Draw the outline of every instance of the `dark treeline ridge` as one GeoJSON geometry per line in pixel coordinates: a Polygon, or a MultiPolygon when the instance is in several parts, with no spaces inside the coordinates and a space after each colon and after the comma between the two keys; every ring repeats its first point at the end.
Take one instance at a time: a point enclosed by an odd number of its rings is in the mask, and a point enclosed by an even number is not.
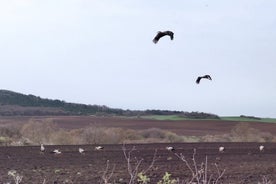
{"type": "Polygon", "coordinates": [[[0,90],[0,115],[5,116],[26,116],[57,115],[108,115],[131,116],[135,116],[158,115],[177,115],[182,116],[187,118],[202,119],[220,119],[217,115],[207,113],[199,112],[186,112],[180,111],[158,110],[147,110],[143,111],[137,110],[125,110],[117,108],[110,108],[106,106],[102,105],[90,105],[74,103],[70,103],[60,100],[55,100],[42,98],[38,96],[31,95],[27,95],[7,90],[0,90]]]}
{"type": "Polygon", "coordinates": [[[241,118],[246,118],[256,120],[261,120],[263,118],[252,116],[240,115],[241,118]]]}

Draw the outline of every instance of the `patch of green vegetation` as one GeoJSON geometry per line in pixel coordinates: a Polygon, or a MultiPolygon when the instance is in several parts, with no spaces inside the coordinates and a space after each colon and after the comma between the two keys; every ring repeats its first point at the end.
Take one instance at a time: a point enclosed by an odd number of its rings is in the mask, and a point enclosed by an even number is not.
{"type": "Polygon", "coordinates": [[[220,119],[204,118],[188,118],[183,116],[177,115],[147,115],[145,116],[140,116],[140,118],[145,119],[159,120],[163,121],[161,120],[174,121],[189,120],[218,120],[220,119]]]}
{"type": "Polygon", "coordinates": [[[162,180],[161,180],[156,184],[176,184],[177,182],[177,180],[175,179],[171,179],[171,174],[167,172],[166,172],[162,178],[162,180]]]}
{"type": "Polygon", "coordinates": [[[180,120],[184,120],[188,119],[182,116],[176,115],[148,115],[146,116],[141,116],[140,118],[146,119],[161,120],[170,120],[175,121],[180,120]]]}
{"type": "Polygon", "coordinates": [[[257,122],[272,123],[276,123],[276,119],[274,118],[262,118],[258,119],[250,118],[235,116],[228,116],[226,117],[221,117],[220,116],[221,120],[232,121],[247,122],[257,122]]]}
{"type": "Polygon", "coordinates": [[[183,116],[177,115],[147,115],[145,116],[144,116],[139,117],[143,119],[160,120],[174,121],[187,120],[214,120],[221,121],[219,120],[230,121],[247,122],[257,122],[272,123],[276,123],[276,118],[254,118],[246,117],[234,116],[230,116],[220,117],[220,119],[214,119],[208,118],[204,119],[198,118],[188,118],[183,116]]]}

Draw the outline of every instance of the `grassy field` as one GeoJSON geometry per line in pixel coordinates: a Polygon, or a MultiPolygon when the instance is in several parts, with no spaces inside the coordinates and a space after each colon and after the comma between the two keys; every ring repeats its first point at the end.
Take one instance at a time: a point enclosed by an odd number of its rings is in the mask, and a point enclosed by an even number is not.
{"type": "Polygon", "coordinates": [[[219,117],[223,120],[232,121],[249,122],[261,122],[272,123],[276,123],[276,119],[274,118],[261,118],[260,120],[251,118],[246,118],[240,117],[230,116],[228,117],[219,117]]]}
{"type": "MultiPolygon", "coordinates": [[[[276,118],[263,118],[259,119],[247,118],[236,116],[227,116],[223,117],[219,117],[221,118],[220,120],[230,121],[247,122],[259,122],[272,123],[276,123],[276,118]]],[[[176,115],[152,115],[148,116],[142,116],[141,118],[145,119],[162,120],[169,120],[173,121],[186,120],[200,120],[198,119],[194,119],[186,118],[182,116],[176,115]]],[[[216,120],[220,121],[217,119],[201,119],[204,120],[216,120]]]]}
{"type": "Polygon", "coordinates": [[[174,121],[181,120],[187,120],[187,118],[181,116],[175,115],[151,115],[147,116],[141,116],[141,118],[146,119],[161,120],[170,120],[174,121]]]}

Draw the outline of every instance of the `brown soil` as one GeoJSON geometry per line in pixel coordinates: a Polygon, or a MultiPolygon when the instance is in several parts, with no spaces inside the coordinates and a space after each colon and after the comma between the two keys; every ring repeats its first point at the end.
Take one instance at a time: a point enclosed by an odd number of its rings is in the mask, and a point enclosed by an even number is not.
{"type": "MultiPolygon", "coordinates": [[[[173,178],[179,178],[181,181],[191,179],[191,173],[184,163],[175,154],[183,154],[190,164],[192,164],[191,158],[193,153],[193,149],[196,149],[195,161],[199,165],[204,162],[207,155],[208,177],[212,174],[215,179],[217,175],[215,167],[215,162],[221,170],[225,169],[225,172],[219,183],[248,184],[261,182],[264,176],[270,180],[276,182],[276,143],[264,143],[265,149],[262,153],[258,150],[259,143],[182,143],[166,144],[147,144],[125,145],[129,151],[135,145],[135,149],[131,154],[132,161],[143,159],[139,172],[151,164],[155,150],[157,150],[156,155],[157,159],[153,167],[146,175],[151,178],[151,183],[156,183],[161,179],[165,172],[171,173],[173,178]],[[176,147],[175,153],[165,149],[167,145],[176,147]],[[218,146],[225,146],[225,153],[218,153],[218,146]]],[[[51,184],[55,183],[59,184],[63,183],[84,184],[103,183],[101,178],[106,168],[107,159],[109,162],[108,175],[115,164],[115,169],[113,174],[109,181],[112,182],[128,183],[130,178],[127,168],[127,163],[122,150],[122,145],[104,145],[104,150],[96,151],[92,145],[85,145],[77,146],[46,146],[46,152],[41,155],[39,146],[5,147],[0,147],[0,183],[14,183],[11,176],[7,176],[10,170],[16,170],[18,174],[23,176],[21,184],[42,184],[45,178],[47,184],[51,184]],[[56,148],[60,149],[63,154],[55,155],[49,152],[56,148]],[[82,155],[77,151],[80,146],[88,152],[82,155]]]]}
{"type": "MultiPolygon", "coordinates": [[[[104,127],[117,127],[121,128],[139,130],[151,128],[158,128],[174,132],[180,135],[187,135],[200,136],[210,134],[220,134],[229,133],[234,126],[239,122],[230,121],[212,120],[194,120],[172,121],[167,121],[150,120],[135,118],[104,117],[88,116],[42,116],[44,117],[38,116],[40,117],[0,117],[0,124],[23,124],[27,122],[31,119],[43,122],[46,119],[50,119],[54,121],[60,128],[71,129],[83,128],[91,125],[95,126],[104,127]]],[[[276,135],[276,123],[271,123],[249,122],[250,126],[264,132],[269,132],[273,135],[276,135]]]]}
{"type": "MultiPolygon", "coordinates": [[[[165,172],[171,173],[173,178],[179,178],[181,181],[191,179],[191,173],[183,161],[177,158],[175,154],[183,154],[190,164],[194,147],[196,150],[196,161],[198,165],[205,161],[206,155],[208,159],[208,177],[212,174],[215,179],[217,176],[215,165],[216,162],[221,170],[226,170],[220,181],[222,183],[247,184],[262,182],[263,176],[276,183],[276,143],[264,143],[265,151],[261,153],[258,149],[259,143],[175,143],[173,144],[138,144],[126,146],[129,151],[134,145],[136,150],[132,152],[132,161],[143,159],[140,169],[148,167],[152,161],[155,150],[157,150],[157,160],[154,164],[154,166],[146,175],[151,179],[151,183],[156,183],[161,179],[165,172]],[[169,145],[176,147],[176,152],[170,152],[164,148],[169,145]],[[226,149],[224,153],[218,153],[218,147],[223,145],[226,149]]],[[[127,163],[122,150],[122,145],[104,145],[105,149],[97,152],[92,145],[70,146],[46,146],[46,152],[41,155],[39,146],[9,147],[0,147],[0,183],[14,183],[12,177],[7,175],[10,170],[16,170],[23,178],[21,184],[42,184],[44,179],[46,180],[45,184],[62,183],[84,184],[103,183],[101,178],[106,168],[106,163],[109,159],[109,174],[114,164],[115,166],[114,173],[109,181],[113,183],[129,183],[129,176],[127,168],[127,163]],[[57,155],[51,154],[50,151],[57,148],[61,150],[63,154],[57,155]],[[82,156],[78,151],[79,146],[88,151],[82,156]]],[[[70,129],[83,128],[89,125],[107,127],[116,127],[139,130],[150,128],[159,128],[174,132],[183,135],[200,135],[229,133],[238,122],[224,121],[202,121],[198,120],[192,121],[160,121],[139,119],[89,116],[50,116],[45,117],[0,117],[0,124],[23,124],[27,122],[31,119],[42,122],[46,119],[50,118],[61,128],[70,129]]],[[[270,123],[262,123],[250,122],[250,127],[263,131],[276,135],[276,124],[270,123]]]]}

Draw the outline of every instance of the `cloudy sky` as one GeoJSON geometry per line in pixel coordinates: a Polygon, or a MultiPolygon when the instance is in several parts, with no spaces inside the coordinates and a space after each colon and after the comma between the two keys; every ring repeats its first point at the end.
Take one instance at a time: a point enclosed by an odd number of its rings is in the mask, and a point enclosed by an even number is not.
{"type": "Polygon", "coordinates": [[[0,54],[1,72],[0,89],[5,89],[26,94],[33,94],[43,98],[58,99],[72,102],[89,104],[106,105],[110,107],[136,110],[155,109],[207,112],[225,116],[238,115],[251,115],[263,117],[276,117],[276,0],[233,0],[229,1],[213,0],[132,0],[4,0],[0,0],[0,54]],[[163,37],[158,44],[154,44],[152,40],[157,31],[173,30],[176,38],[172,41],[167,37],[163,37]],[[214,80],[202,80],[198,86],[195,82],[197,76],[210,74],[214,80]]]}

